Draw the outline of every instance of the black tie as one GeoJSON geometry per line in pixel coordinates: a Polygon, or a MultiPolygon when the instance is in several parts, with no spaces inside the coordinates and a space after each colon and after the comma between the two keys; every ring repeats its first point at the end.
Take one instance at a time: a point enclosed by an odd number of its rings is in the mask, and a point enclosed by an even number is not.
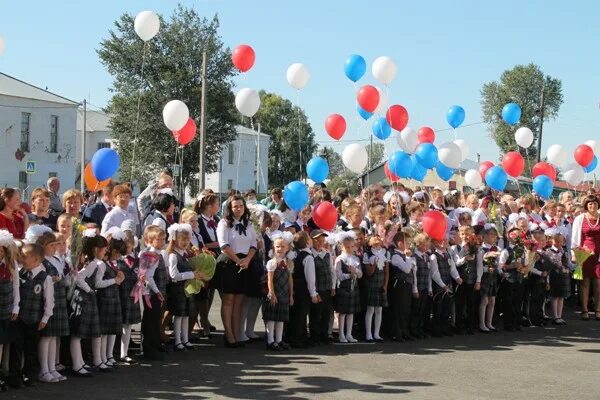
{"type": "Polygon", "coordinates": [[[237,223],[235,227],[236,231],[241,235],[246,236],[246,227],[241,223],[237,223]]]}
{"type": "Polygon", "coordinates": [[[32,271],[28,271],[26,274],[27,281],[28,280],[32,280],[33,278],[33,273],[32,271]]]}

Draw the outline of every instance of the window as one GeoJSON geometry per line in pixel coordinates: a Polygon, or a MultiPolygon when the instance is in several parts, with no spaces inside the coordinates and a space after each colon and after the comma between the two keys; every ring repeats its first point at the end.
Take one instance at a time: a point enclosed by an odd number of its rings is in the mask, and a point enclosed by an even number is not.
{"type": "Polygon", "coordinates": [[[57,177],[58,177],[58,176],[57,172],[49,172],[48,174],[48,178],[57,177]]]}
{"type": "Polygon", "coordinates": [[[19,189],[23,192],[27,189],[28,185],[28,173],[27,175],[26,171],[19,171],[19,189]]]}
{"type": "Polygon", "coordinates": [[[229,190],[233,188],[233,181],[232,179],[228,179],[227,182],[227,190],[229,190]]]}
{"type": "Polygon", "coordinates": [[[21,128],[21,138],[20,149],[25,152],[29,152],[30,132],[30,125],[31,113],[22,113],[21,128]]]}
{"type": "Polygon", "coordinates": [[[230,143],[228,146],[228,164],[233,165],[234,163],[234,147],[233,143],[230,143]]]}
{"type": "Polygon", "coordinates": [[[58,116],[54,115],[51,115],[51,120],[50,141],[50,150],[48,150],[52,153],[56,153],[57,152],[58,144],[58,116]]]}
{"type": "Polygon", "coordinates": [[[110,148],[111,146],[112,145],[108,142],[99,142],[97,146],[98,151],[99,150],[105,148],[110,148]]]}

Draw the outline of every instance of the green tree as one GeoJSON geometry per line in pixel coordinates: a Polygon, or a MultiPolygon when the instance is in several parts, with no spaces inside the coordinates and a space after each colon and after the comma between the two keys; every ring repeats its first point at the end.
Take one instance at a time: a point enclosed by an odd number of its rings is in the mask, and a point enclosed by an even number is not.
{"type": "Polygon", "coordinates": [[[306,164],[317,150],[312,128],[303,110],[293,105],[291,101],[273,93],[269,93],[260,90],[261,106],[256,114],[248,124],[261,124],[261,132],[271,135],[271,140],[269,152],[269,184],[273,187],[282,187],[292,181],[301,179],[305,176],[306,164]]]}
{"type": "MultiPolygon", "coordinates": [[[[207,173],[216,171],[222,147],[236,137],[235,126],[238,114],[235,109],[232,78],[236,73],[231,62],[231,52],[224,45],[218,33],[219,23],[217,16],[210,19],[202,18],[193,10],[179,5],[168,21],[161,17],[161,30],[155,38],[145,44],[134,33],[134,18],[128,14],[122,15],[115,23],[115,29],[109,32],[109,38],[102,41],[97,52],[103,64],[114,79],[111,90],[114,94],[105,110],[110,114],[113,136],[116,140],[121,160],[121,177],[128,180],[133,166],[133,178],[144,183],[159,170],[169,166],[173,163],[177,145],[171,134],[162,121],[162,109],[169,100],[178,99],[187,104],[191,116],[199,126],[200,111],[202,52],[207,52],[206,160],[207,173]],[[137,141],[134,158],[134,139],[137,130],[137,141]]],[[[182,175],[186,186],[193,179],[197,179],[199,159],[199,136],[185,148],[182,175]]]]}
{"type": "Polygon", "coordinates": [[[385,153],[385,147],[383,143],[375,143],[374,141],[372,148],[372,155],[371,152],[371,144],[366,145],[366,149],[367,153],[371,159],[370,160],[365,169],[365,171],[369,169],[369,165],[371,169],[378,165],[383,161],[385,153]]]}
{"type": "Polygon", "coordinates": [[[333,194],[335,193],[338,188],[347,188],[349,192],[352,196],[357,196],[360,192],[361,188],[359,182],[358,175],[346,169],[342,174],[331,176],[331,180],[327,185],[328,190],[333,194]]]}
{"type": "Polygon", "coordinates": [[[481,102],[484,121],[488,124],[490,135],[496,142],[502,152],[514,151],[518,148],[524,156],[528,155],[530,161],[536,159],[539,121],[541,117],[541,95],[543,90],[545,97],[545,106],[543,112],[544,121],[556,118],[563,100],[561,81],[544,74],[539,66],[532,63],[527,65],[518,65],[510,70],[504,71],[499,80],[483,84],[481,91],[481,102]],[[503,106],[511,101],[520,105],[522,113],[518,126],[525,126],[531,129],[534,134],[534,144],[526,151],[518,147],[514,138],[516,127],[510,126],[502,120],[501,113],[503,106]]]}
{"type": "Polygon", "coordinates": [[[331,179],[336,176],[343,174],[345,169],[341,155],[334,150],[333,148],[329,147],[325,147],[319,151],[319,156],[323,158],[328,161],[329,167],[329,178],[331,179]]]}

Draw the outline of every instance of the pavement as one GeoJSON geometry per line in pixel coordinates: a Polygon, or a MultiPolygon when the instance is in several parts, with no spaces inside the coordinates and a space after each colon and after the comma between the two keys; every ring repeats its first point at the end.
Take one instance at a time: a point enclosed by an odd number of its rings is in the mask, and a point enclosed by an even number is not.
{"type": "MultiPolygon", "coordinates": [[[[527,328],[520,332],[505,332],[426,339],[415,342],[374,344],[343,344],[277,353],[267,352],[262,342],[254,343],[242,349],[227,349],[222,346],[222,335],[213,335],[213,339],[202,339],[195,351],[168,354],[167,362],[120,367],[116,372],[97,375],[91,379],[69,377],[66,382],[38,385],[30,389],[13,390],[0,394],[0,398],[60,400],[125,399],[272,399],[425,399],[493,399],[600,400],[600,321],[580,321],[578,314],[567,312],[567,326],[548,326],[541,328],[527,328]]],[[[218,303],[211,312],[212,323],[218,323],[218,303]]],[[[260,321],[256,331],[264,328],[260,321]]]]}

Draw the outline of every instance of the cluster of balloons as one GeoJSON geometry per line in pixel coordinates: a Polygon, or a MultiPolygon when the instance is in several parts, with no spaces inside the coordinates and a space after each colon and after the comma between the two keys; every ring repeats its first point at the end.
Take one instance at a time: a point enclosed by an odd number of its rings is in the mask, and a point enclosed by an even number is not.
{"type": "MultiPolygon", "coordinates": [[[[254,116],[260,107],[260,98],[258,93],[256,90],[249,88],[242,88],[237,92],[235,99],[235,104],[237,109],[242,115],[250,118],[254,116]]],[[[240,44],[232,51],[232,63],[242,73],[248,72],[254,65],[256,57],[254,49],[250,46],[246,44],[240,44]]]]}
{"type": "Polygon", "coordinates": [[[160,29],[160,20],[158,16],[152,11],[141,11],[136,17],[134,21],[134,29],[137,35],[145,42],[149,41],[157,35],[160,29]]]}
{"type": "Polygon", "coordinates": [[[190,116],[189,110],[186,104],[179,100],[172,100],[167,103],[163,109],[163,120],[168,129],[171,131],[174,138],[181,145],[187,145],[195,138],[197,131],[197,127],[195,121],[190,116]]]}

